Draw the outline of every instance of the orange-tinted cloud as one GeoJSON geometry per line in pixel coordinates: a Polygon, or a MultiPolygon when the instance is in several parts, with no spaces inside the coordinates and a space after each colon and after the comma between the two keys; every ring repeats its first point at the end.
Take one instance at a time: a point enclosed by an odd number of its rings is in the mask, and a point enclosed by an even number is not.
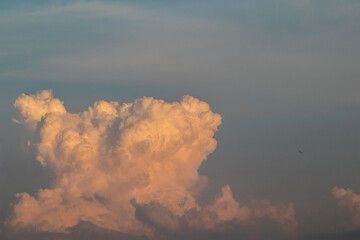
{"type": "Polygon", "coordinates": [[[351,217],[351,219],[345,222],[344,225],[347,229],[359,229],[360,227],[360,194],[353,193],[353,192],[350,188],[346,189],[342,188],[334,187],[332,191],[332,196],[336,199],[339,206],[339,207],[344,208],[350,213],[351,217]]]}
{"type": "Polygon", "coordinates": [[[273,206],[267,201],[259,202],[253,206],[242,206],[234,199],[229,185],[222,188],[222,194],[210,206],[200,206],[196,201],[197,194],[206,186],[207,178],[198,174],[198,167],[216,147],[216,141],[213,136],[221,122],[220,115],[212,112],[208,104],[190,96],[184,96],[180,102],[167,102],[148,97],[136,100],[132,103],[119,104],[115,102],[98,101],[86,111],[78,113],[67,112],[62,102],[52,96],[51,91],[44,90],[33,95],[22,94],[15,102],[15,107],[19,109],[25,124],[37,130],[41,140],[37,144],[37,161],[51,169],[54,175],[50,189],[40,189],[34,197],[26,193],[17,194],[19,201],[13,207],[13,213],[6,223],[13,228],[30,228],[38,231],[55,232],[63,232],[83,221],[91,222],[99,227],[118,231],[133,235],[145,235],[151,237],[160,229],[173,232],[189,229],[216,229],[220,232],[219,223],[235,221],[253,226],[261,219],[267,219],[289,236],[296,232],[297,225],[292,204],[285,206],[273,206]]]}

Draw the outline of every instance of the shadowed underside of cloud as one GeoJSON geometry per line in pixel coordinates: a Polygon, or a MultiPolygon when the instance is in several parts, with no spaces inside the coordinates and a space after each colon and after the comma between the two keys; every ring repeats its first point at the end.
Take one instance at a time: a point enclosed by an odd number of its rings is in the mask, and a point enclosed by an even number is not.
{"type": "Polygon", "coordinates": [[[211,205],[201,206],[197,203],[197,198],[207,183],[207,178],[198,174],[198,167],[215,148],[216,142],[213,136],[221,122],[221,116],[212,112],[208,104],[190,96],[186,96],[179,102],[168,103],[164,101],[146,97],[121,105],[116,102],[98,101],[86,111],[78,113],[68,113],[62,102],[54,97],[51,92],[45,90],[33,95],[22,94],[15,102],[15,107],[19,109],[23,124],[32,129],[34,134],[39,136],[39,141],[27,144],[36,148],[38,162],[52,170],[53,178],[49,189],[41,189],[33,196],[27,193],[17,193],[18,202],[13,204],[13,212],[6,222],[7,232],[2,232],[15,237],[30,233],[37,239],[96,239],[97,234],[119,239],[126,238],[173,239],[193,238],[202,239],[261,239],[265,236],[269,239],[288,239],[296,237],[297,224],[292,203],[273,206],[268,200],[254,201],[246,206],[236,201],[229,186],[224,186],[221,193],[211,205]],[[90,238],[86,237],[92,226],[97,226],[90,238]]]}
{"type": "Polygon", "coordinates": [[[303,236],[298,239],[303,240],[356,240],[360,239],[360,231],[343,231],[345,232],[327,233],[320,233],[308,234],[303,236]]]}
{"type": "MultiPolygon", "coordinates": [[[[219,221],[218,212],[209,210],[210,206],[199,211],[194,209],[187,211],[181,216],[175,216],[167,209],[154,202],[148,204],[140,205],[134,201],[132,202],[136,209],[136,218],[157,230],[154,235],[158,238],[171,239],[247,239],[290,239],[295,238],[296,222],[294,222],[294,213],[292,205],[288,206],[280,206],[277,210],[267,201],[259,202],[253,201],[253,210],[256,209],[254,214],[250,216],[246,216],[246,219],[241,219],[238,217],[229,217],[228,219],[219,221]]],[[[247,214],[250,215],[250,208],[246,208],[247,214]]]]}
{"type": "Polygon", "coordinates": [[[103,228],[97,226],[89,222],[80,222],[75,226],[68,229],[69,233],[44,232],[28,231],[26,230],[14,231],[11,229],[5,229],[3,233],[0,232],[0,236],[8,240],[21,240],[25,239],[30,240],[74,240],[78,239],[97,240],[103,239],[110,240],[145,240],[147,237],[143,236],[138,237],[103,228]]]}

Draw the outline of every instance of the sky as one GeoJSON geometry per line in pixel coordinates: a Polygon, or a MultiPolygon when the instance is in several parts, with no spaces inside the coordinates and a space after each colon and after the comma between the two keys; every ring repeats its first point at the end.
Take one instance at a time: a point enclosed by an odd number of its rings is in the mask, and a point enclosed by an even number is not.
{"type": "Polygon", "coordinates": [[[356,0],[277,0],[109,1],[6,1],[0,2],[0,237],[10,239],[89,239],[89,231],[93,239],[273,239],[358,239],[360,235],[360,100],[359,94],[360,84],[360,2],[356,0]]]}

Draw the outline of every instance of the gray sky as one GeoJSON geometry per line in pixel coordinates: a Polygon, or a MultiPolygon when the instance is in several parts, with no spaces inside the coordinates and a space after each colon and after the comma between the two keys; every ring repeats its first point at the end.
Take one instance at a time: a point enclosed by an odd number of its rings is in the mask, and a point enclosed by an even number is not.
{"type": "Polygon", "coordinates": [[[26,141],[23,132],[10,120],[18,115],[12,104],[21,93],[31,94],[43,89],[52,89],[55,96],[63,101],[69,110],[75,112],[84,110],[95,101],[100,99],[122,102],[131,102],[144,95],[176,102],[184,95],[189,94],[209,103],[213,111],[222,115],[222,123],[215,137],[218,142],[216,149],[201,166],[199,172],[210,179],[206,196],[216,194],[223,185],[229,184],[235,197],[239,202],[266,199],[276,202],[294,202],[300,235],[312,239],[313,234],[329,234],[342,231],[341,222],[348,217],[338,206],[331,193],[334,186],[349,188],[360,194],[360,176],[358,172],[360,165],[360,46],[360,2],[356,0],[301,0],[289,1],[281,0],[169,1],[158,0],[149,2],[143,1],[3,1],[0,5],[0,126],[2,130],[0,167],[1,219],[5,219],[13,194],[26,191],[33,194],[39,188],[48,186],[46,173],[35,160],[35,153],[28,153],[18,150],[26,141]]]}

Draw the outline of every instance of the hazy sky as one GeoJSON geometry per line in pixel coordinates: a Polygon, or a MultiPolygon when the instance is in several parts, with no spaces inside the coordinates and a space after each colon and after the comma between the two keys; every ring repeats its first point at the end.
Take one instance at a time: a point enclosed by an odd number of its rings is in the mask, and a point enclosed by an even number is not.
{"type": "MultiPolygon", "coordinates": [[[[293,203],[298,232],[295,238],[306,239],[326,238],[343,239],[356,239],[360,230],[360,147],[360,0],[260,0],[126,1],[9,1],[0,2],[0,118],[1,140],[0,165],[0,219],[4,221],[13,214],[9,204],[15,201],[14,194],[26,192],[33,196],[41,188],[54,187],[52,174],[35,159],[40,153],[26,145],[29,139],[38,139],[28,127],[10,120],[14,118],[20,121],[25,116],[15,109],[14,102],[22,93],[35,95],[37,91],[51,89],[54,97],[60,99],[71,114],[85,111],[97,101],[133,102],[144,96],[180,103],[183,95],[191,95],[209,104],[212,112],[222,115],[221,124],[214,137],[217,142],[216,150],[208,156],[206,161],[200,161],[199,174],[208,178],[208,183],[197,199],[198,203],[210,206],[219,197],[224,185],[230,186],[235,201],[252,208],[251,202],[266,199],[274,206],[293,203]],[[334,186],[342,190],[334,191],[334,186]]],[[[246,239],[255,231],[272,228],[266,221],[249,230],[246,225],[240,225],[246,234],[242,235],[241,230],[211,236],[222,239],[241,236],[246,239]]],[[[172,239],[209,238],[205,233],[189,229],[180,233],[163,231],[161,237],[172,239]]],[[[159,206],[151,202],[132,206],[142,213],[158,207],[173,214],[175,210],[160,201],[159,206]]],[[[57,235],[58,239],[71,239],[81,236],[82,229],[97,228],[87,223],[78,226],[69,236],[57,235]]],[[[157,230],[159,226],[140,214],[139,219],[157,230]]],[[[122,237],[99,229],[99,236],[109,234],[116,239],[122,237]]],[[[22,238],[18,233],[6,233],[8,238],[22,238]]],[[[184,223],[186,214],[177,220],[184,223]]],[[[89,221],[99,227],[105,226],[89,221]]],[[[44,234],[43,239],[52,238],[44,234]]],[[[39,125],[37,131],[44,127],[39,125]]]]}

